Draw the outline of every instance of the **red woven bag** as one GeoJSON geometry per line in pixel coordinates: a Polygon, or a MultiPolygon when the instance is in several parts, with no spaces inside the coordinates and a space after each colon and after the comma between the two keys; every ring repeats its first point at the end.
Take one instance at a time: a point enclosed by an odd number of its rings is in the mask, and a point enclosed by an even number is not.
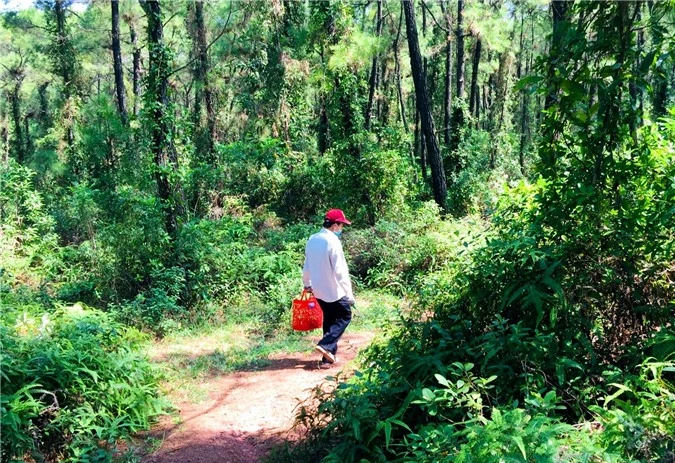
{"type": "Polygon", "coordinates": [[[323,324],[323,312],[317,300],[310,291],[303,290],[303,291],[299,298],[293,300],[292,313],[292,329],[298,331],[307,331],[315,329],[322,328],[323,324]]]}

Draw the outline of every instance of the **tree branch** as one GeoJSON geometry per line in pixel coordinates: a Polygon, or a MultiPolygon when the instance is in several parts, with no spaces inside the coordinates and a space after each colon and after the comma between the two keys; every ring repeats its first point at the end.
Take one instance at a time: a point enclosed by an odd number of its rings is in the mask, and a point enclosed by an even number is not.
{"type": "MultiPolygon", "coordinates": [[[[206,48],[206,52],[226,33],[232,14],[232,1],[230,4],[230,9],[225,23],[223,27],[217,36],[208,44],[206,48]]],[[[190,60],[184,65],[170,72],[167,78],[185,69],[194,63],[198,58],[196,57],[190,60]]]]}
{"type": "Polygon", "coordinates": [[[428,11],[432,18],[435,24],[442,30],[447,33],[448,33],[448,29],[442,26],[436,19],[430,8],[428,6],[424,0],[421,1],[421,2],[424,8],[428,11]]]}

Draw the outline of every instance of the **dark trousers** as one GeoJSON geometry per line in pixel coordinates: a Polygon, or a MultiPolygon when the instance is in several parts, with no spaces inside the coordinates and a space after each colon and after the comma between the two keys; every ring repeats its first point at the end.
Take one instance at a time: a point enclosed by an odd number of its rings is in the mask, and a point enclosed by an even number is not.
{"type": "Polygon", "coordinates": [[[327,302],[317,299],[323,312],[323,338],[319,341],[318,345],[335,355],[337,353],[338,341],[351,321],[352,315],[351,308],[345,296],[339,300],[334,302],[327,302]]]}

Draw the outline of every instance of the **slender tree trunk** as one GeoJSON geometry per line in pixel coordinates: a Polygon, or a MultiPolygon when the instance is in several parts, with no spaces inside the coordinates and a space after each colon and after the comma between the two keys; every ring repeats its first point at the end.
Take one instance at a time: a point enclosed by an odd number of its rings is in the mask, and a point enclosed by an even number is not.
{"type": "MultiPolygon", "coordinates": [[[[638,48],[637,59],[637,63],[638,68],[640,67],[642,62],[641,57],[645,41],[644,32],[643,28],[638,31],[637,42],[638,48]]],[[[639,119],[642,126],[644,119],[644,91],[641,87],[638,90],[638,105],[639,119]]],[[[642,18],[642,5],[641,3],[635,6],[639,9],[637,21],[640,22],[642,18]]]]}
{"type": "Polygon", "coordinates": [[[320,95],[319,110],[318,137],[317,144],[319,153],[322,155],[328,150],[329,144],[329,122],[326,108],[325,97],[320,95]]]}
{"type": "Polygon", "coordinates": [[[26,114],[23,119],[24,125],[25,153],[26,157],[30,156],[33,152],[33,148],[34,149],[30,132],[30,126],[29,121],[32,114],[26,114]]]}
{"type": "Polygon", "coordinates": [[[464,12],[464,0],[458,0],[457,28],[456,29],[457,53],[457,63],[456,86],[456,95],[459,100],[463,100],[465,88],[464,81],[465,67],[464,44],[463,16],[464,12]]]}
{"type": "Polygon", "coordinates": [[[168,85],[169,65],[168,52],[164,43],[163,34],[162,9],[159,1],[140,0],[140,4],[147,16],[148,49],[149,53],[149,74],[147,84],[147,98],[151,140],[150,148],[154,156],[156,166],[155,177],[158,188],[158,194],[165,213],[165,227],[170,237],[175,238],[177,231],[177,209],[173,200],[168,170],[174,169],[177,159],[172,159],[169,143],[170,131],[169,119],[171,111],[169,106],[168,85]]]}
{"type": "Polygon", "coordinates": [[[50,123],[50,116],[48,100],[47,95],[47,89],[49,85],[48,81],[39,85],[38,88],[39,110],[37,118],[40,123],[45,126],[50,123]]]}
{"type": "Polygon", "coordinates": [[[510,69],[511,65],[511,56],[509,52],[505,52],[500,55],[499,66],[495,82],[495,100],[493,105],[494,117],[496,124],[494,128],[491,132],[491,136],[492,140],[490,152],[490,168],[494,168],[496,164],[496,158],[498,147],[498,136],[504,129],[505,124],[510,123],[510,119],[506,121],[506,108],[508,99],[510,69]]]}
{"type": "Polygon", "coordinates": [[[68,149],[73,148],[75,142],[73,124],[74,112],[72,97],[80,92],[76,83],[76,69],[77,63],[76,59],[73,55],[74,51],[70,39],[66,19],[66,7],[63,0],[55,0],[53,4],[54,32],[55,36],[54,51],[54,61],[57,74],[63,79],[63,95],[65,102],[65,109],[68,113],[63,115],[65,123],[66,139],[66,144],[68,149]]]}
{"type": "MultiPolygon", "coordinates": [[[[519,157],[519,165],[522,175],[525,177],[526,173],[524,155],[526,146],[528,141],[528,137],[529,129],[528,124],[529,92],[523,90],[522,94],[520,132],[519,157]]],[[[534,19],[532,19],[531,32],[531,37],[526,66],[525,75],[529,75],[532,65],[534,42],[534,19]]]]}
{"type": "Polygon", "coordinates": [[[387,63],[386,56],[382,60],[380,72],[380,84],[382,97],[377,99],[377,115],[382,127],[386,126],[388,121],[390,108],[389,103],[391,100],[390,84],[391,79],[387,63]]]}
{"type": "Polygon", "coordinates": [[[400,35],[402,28],[403,15],[402,13],[399,19],[399,24],[396,37],[393,44],[395,61],[395,73],[397,92],[399,101],[400,115],[401,121],[406,132],[409,132],[405,109],[405,103],[403,97],[401,78],[401,73],[399,49],[399,45],[400,35]]]}
{"type": "MultiPolygon", "coordinates": [[[[668,86],[668,80],[667,71],[662,64],[657,66],[652,78],[652,89],[653,87],[652,101],[654,117],[659,118],[665,116],[667,112],[668,86]]],[[[663,31],[656,27],[652,19],[651,37],[655,47],[661,48],[664,40],[664,36],[663,31]]],[[[659,8],[660,2],[648,1],[648,10],[651,18],[656,14],[655,10],[659,8]]]]}
{"type": "Polygon", "coordinates": [[[12,142],[13,149],[15,158],[19,164],[24,164],[25,160],[25,147],[20,105],[21,107],[21,88],[23,77],[17,77],[13,88],[9,96],[10,103],[14,128],[14,132],[12,142]]]}
{"type": "Polygon", "coordinates": [[[474,51],[472,71],[472,75],[470,93],[470,104],[469,113],[475,116],[477,121],[478,116],[476,109],[478,106],[478,92],[477,85],[479,66],[480,59],[481,53],[482,41],[479,34],[476,38],[474,51]]]}
{"type": "Polygon", "coordinates": [[[476,120],[475,124],[476,128],[480,128],[481,103],[481,94],[482,94],[480,85],[479,87],[478,85],[475,100],[475,120],[476,120]]]}
{"type": "MultiPolygon", "coordinates": [[[[400,117],[405,132],[407,135],[410,131],[407,120],[401,80],[401,72],[399,51],[399,45],[403,21],[403,12],[401,12],[396,36],[394,42],[393,47],[395,62],[394,77],[396,81],[396,88],[400,117]]],[[[408,137],[408,148],[411,161],[411,166],[415,166],[415,154],[416,146],[411,145],[408,137]]],[[[415,144],[417,137],[417,119],[415,122],[415,144]]],[[[413,169],[415,183],[417,183],[417,173],[416,169],[413,169]]]]}
{"type": "Polygon", "coordinates": [[[522,65],[524,50],[524,7],[521,7],[521,16],[519,48],[517,66],[517,79],[522,79],[522,65]]]}
{"type": "MultiPolygon", "coordinates": [[[[522,78],[522,74],[523,60],[525,55],[524,42],[524,29],[525,7],[521,6],[520,12],[521,16],[520,26],[519,49],[517,56],[517,64],[516,77],[518,80],[522,78]]],[[[513,117],[514,122],[517,118],[517,114],[514,110],[513,117]]],[[[520,105],[520,110],[522,113],[522,99],[520,105]]],[[[521,168],[522,171],[522,165],[521,168]]]]}
{"type": "MultiPolygon", "coordinates": [[[[371,70],[369,82],[369,91],[367,105],[365,115],[365,126],[366,130],[370,130],[373,106],[376,90],[378,86],[378,57],[376,53],[372,60],[371,70]]],[[[382,0],[377,0],[376,32],[376,36],[379,38],[382,32],[382,0]]]]}
{"type": "Polygon", "coordinates": [[[464,82],[465,78],[464,34],[463,26],[464,0],[458,0],[457,26],[456,30],[457,52],[456,83],[456,99],[457,103],[453,109],[452,126],[449,149],[451,154],[451,172],[456,173],[461,169],[460,160],[457,153],[461,139],[461,133],[465,123],[465,117],[463,108],[465,88],[464,82]]]}
{"type": "Polygon", "coordinates": [[[141,78],[141,50],[138,44],[138,40],[136,30],[131,17],[127,16],[124,18],[128,25],[130,34],[130,39],[133,50],[132,55],[132,86],[134,98],[133,109],[134,115],[138,115],[141,92],[140,84],[141,78]]]}
{"type": "Polygon", "coordinates": [[[203,148],[207,154],[207,160],[212,160],[212,154],[215,136],[215,113],[213,105],[213,98],[209,78],[210,66],[208,56],[205,21],[204,18],[204,2],[200,0],[194,0],[194,35],[193,39],[195,46],[195,52],[197,60],[194,69],[195,93],[195,121],[199,130],[201,131],[204,142],[203,148]],[[202,99],[206,113],[206,130],[203,130],[202,114],[201,105],[202,99]]]}
{"type": "MultiPolygon", "coordinates": [[[[565,0],[552,0],[551,5],[553,20],[553,29],[550,54],[552,56],[556,56],[556,52],[561,41],[562,27],[568,7],[568,2],[565,0]]],[[[555,103],[559,89],[552,89],[546,96],[544,105],[544,109],[548,109],[555,103]]],[[[555,60],[550,60],[548,71],[548,79],[552,81],[555,74],[555,60]]]]}
{"type": "Polygon", "coordinates": [[[440,2],[445,14],[447,27],[448,31],[446,39],[445,55],[444,98],[443,102],[444,120],[444,143],[447,149],[450,145],[451,132],[450,128],[451,122],[452,94],[452,38],[451,29],[452,23],[449,8],[445,6],[445,0],[440,2]]]}
{"type": "MultiPolygon", "coordinates": [[[[638,85],[635,77],[634,76],[629,79],[629,93],[632,111],[635,111],[635,117],[631,119],[631,124],[630,129],[635,140],[637,140],[637,128],[640,123],[642,116],[639,103],[640,99],[638,85]]],[[[637,48],[633,65],[635,71],[635,75],[639,74],[641,60],[642,42],[643,34],[641,29],[637,35],[637,48]]],[[[635,7],[634,16],[637,22],[639,22],[641,18],[641,12],[642,2],[636,2],[635,7]]]]}
{"type": "Polygon", "coordinates": [[[70,41],[66,27],[66,12],[64,4],[64,0],[55,0],[54,5],[54,14],[56,21],[56,31],[57,63],[64,85],[64,96],[67,101],[74,93],[74,71],[73,58],[71,55],[70,41]]]}
{"type": "Polygon", "coordinates": [[[122,123],[126,126],[128,122],[123,72],[120,38],[119,21],[119,0],[110,0],[111,7],[112,45],[113,63],[115,82],[116,94],[119,113],[122,123]]]}
{"type": "Polygon", "coordinates": [[[417,104],[420,115],[421,123],[430,163],[432,178],[432,186],[436,203],[442,208],[446,208],[447,188],[445,174],[438,144],[436,139],[433,118],[426,89],[421,52],[420,53],[413,0],[401,0],[406,20],[406,26],[413,78],[417,104]]]}
{"type": "Polygon", "coordinates": [[[484,131],[488,126],[489,117],[490,111],[489,113],[488,95],[488,91],[489,81],[488,84],[482,87],[482,105],[483,113],[489,115],[487,120],[484,116],[481,122],[481,127],[484,131]]]}
{"type": "MultiPolygon", "coordinates": [[[[431,101],[432,97],[432,93],[429,88],[428,62],[427,56],[423,56],[423,73],[427,95],[430,100],[430,107],[433,103],[431,101]]],[[[423,5],[421,9],[422,13],[422,35],[424,39],[426,39],[427,31],[427,21],[426,10],[423,5]]],[[[413,0],[413,8],[414,6],[414,0],[413,0]]]]}
{"type": "Polygon", "coordinates": [[[7,165],[9,158],[9,132],[7,127],[5,124],[4,116],[0,118],[0,163],[7,165]]]}

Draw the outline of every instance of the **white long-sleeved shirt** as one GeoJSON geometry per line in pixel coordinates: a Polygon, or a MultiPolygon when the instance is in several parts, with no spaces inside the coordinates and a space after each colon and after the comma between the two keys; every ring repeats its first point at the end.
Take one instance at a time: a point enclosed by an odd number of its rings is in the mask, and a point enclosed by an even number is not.
{"type": "Polygon", "coordinates": [[[323,227],[319,232],[311,236],[306,244],[305,259],[303,270],[303,282],[306,287],[311,285],[315,297],[326,302],[334,302],[346,296],[350,302],[354,300],[351,282],[340,239],[331,231],[323,227]]]}

